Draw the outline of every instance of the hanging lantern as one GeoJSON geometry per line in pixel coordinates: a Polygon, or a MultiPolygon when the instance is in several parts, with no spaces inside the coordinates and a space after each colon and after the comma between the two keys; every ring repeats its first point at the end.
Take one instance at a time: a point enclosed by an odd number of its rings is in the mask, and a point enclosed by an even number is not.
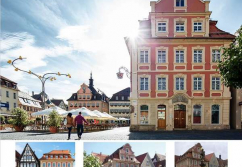
{"type": "Polygon", "coordinates": [[[13,62],[10,60],[8,60],[7,63],[10,64],[13,62]]]}
{"type": "Polygon", "coordinates": [[[123,79],[123,73],[119,72],[117,74],[116,72],[118,79],[123,79]]]}

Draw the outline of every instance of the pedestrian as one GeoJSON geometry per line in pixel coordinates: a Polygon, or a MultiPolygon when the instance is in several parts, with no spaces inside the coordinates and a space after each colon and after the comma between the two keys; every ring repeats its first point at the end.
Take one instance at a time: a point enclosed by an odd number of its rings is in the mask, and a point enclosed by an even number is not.
{"type": "Polygon", "coordinates": [[[68,113],[66,120],[68,120],[66,122],[66,126],[68,130],[68,139],[66,140],[70,140],[73,123],[73,120],[72,113],[68,113]]]}
{"type": "Polygon", "coordinates": [[[80,111],[78,117],[77,115],[74,121],[74,126],[78,125],[77,126],[77,133],[79,141],[81,138],[81,136],[84,130],[83,127],[83,122],[84,122],[88,125],[89,124],[81,114],[82,114],[80,111]]]}

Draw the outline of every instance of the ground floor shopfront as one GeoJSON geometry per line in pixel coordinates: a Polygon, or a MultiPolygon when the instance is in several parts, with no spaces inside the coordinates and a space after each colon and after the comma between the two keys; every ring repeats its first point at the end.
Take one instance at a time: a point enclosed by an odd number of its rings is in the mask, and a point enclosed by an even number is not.
{"type": "Polygon", "coordinates": [[[190,130],[195,129],[203,130],[226,129],[230,129],[229,119],[230,121],[229,115],[230,99],[228,98],[191,98],[183,94],[177,94],[171,98],[163,99],[145,99],[131,100],[131,105],[135,108],[131,116],[131,122],[130,131],[144,131],[165,130],[186,129],[190,130]]]}

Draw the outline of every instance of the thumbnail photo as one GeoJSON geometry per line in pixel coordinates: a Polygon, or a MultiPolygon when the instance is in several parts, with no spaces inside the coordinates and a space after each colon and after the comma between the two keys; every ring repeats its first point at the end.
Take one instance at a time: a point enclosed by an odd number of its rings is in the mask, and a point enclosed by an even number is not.
{"type": "Polygon", "coordinates": [[[166,167],[166,147],[165,143],[158,142],[152,143],[142,142],[131,142],[127,143],[115,142],[85,142],[84,145],[84,153],[83,166],[86,167],[166,167]]]}
{"type": "Polygon", "coordinates": [[[75,143],[73,142],[32,142],[28,143],[24,142],[17,142],[16,144],[15,157],[16,167],[75,167],[75,143]]]}
{"type": "Polygon", "coordinates": [[[176,142],[175,145],[175,167],[228,167],[228,146],[227,142],[203,142],[199,143],[191,142],[176,142]]]}

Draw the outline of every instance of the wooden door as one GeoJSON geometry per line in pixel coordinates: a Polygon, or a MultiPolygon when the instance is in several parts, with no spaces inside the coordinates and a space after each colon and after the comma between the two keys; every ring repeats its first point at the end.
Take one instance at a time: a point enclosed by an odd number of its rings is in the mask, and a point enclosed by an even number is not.
{"type": "Polygon", "coordinates": [[[180,128],[186,128],[186,111],[180,111],[180,128]]]}
{"type": "Polygon", "coordinates": [[[174,128],[186,128],[186,111],[180,110],[176,110],[178,111],[174,111],[174,128]]]}
{"type": "Polygon", "coordinates": [[[180,118],[179,114],[180,116],[179,111],[174,111],[174,128],[179,128],[180,124],[179,121],[180,123],[180,118]]]}
{"type": "Polygon", "coordinates": [[[161,129],[165,129],[166,127],[166,109],[164,105],[159,105],[158,108],[158,128],[161,129]]]}

